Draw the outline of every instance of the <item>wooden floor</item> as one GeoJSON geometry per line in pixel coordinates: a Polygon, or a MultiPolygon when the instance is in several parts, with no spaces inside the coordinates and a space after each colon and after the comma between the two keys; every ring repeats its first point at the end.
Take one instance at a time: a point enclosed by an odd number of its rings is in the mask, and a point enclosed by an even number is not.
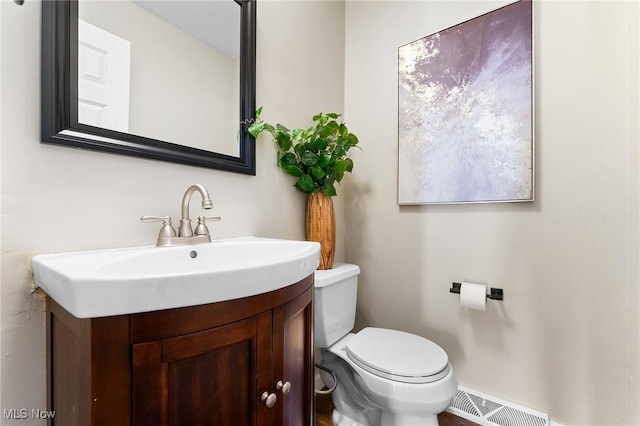
{"type": "MultiPolygon", "coordinates": [[[[316,426],[332,426],[331,417],[333,409],[333,404],[331,399],[331,395],[316,395],[316,426]]],[[[446,412],[438,415],[440,426],[475,426],[478,424],[446,412]]]]}

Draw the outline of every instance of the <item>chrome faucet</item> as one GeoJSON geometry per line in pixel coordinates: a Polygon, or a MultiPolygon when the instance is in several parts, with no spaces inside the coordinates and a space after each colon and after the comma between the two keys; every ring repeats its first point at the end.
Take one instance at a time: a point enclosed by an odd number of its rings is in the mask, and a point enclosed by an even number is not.
{"type": "Polygon", "coordinates": [[[205,187],[199,184],[195,184],[188,187],[183,196],[182,203],[182,216],[180,220],[179,233],[176,232],[171,222],[172,218],[169,216],[143,216],[139,219],[145,223],[149,223],[162,221],[163,224],[158,237],[157,246],[170,246],[194,244],[209,242],[211,241],[209,230],[206,225],[206,221],[220,221],[220,216],[206,217],[202,215],[198,217],[198,223],[194,231],[191,226],[191,220],[189,214],[189,206],[192,196],[196,191],[199,192],[202,198],[202,209],[209,210],[213,208],[213,203],[209,194],[205,187]]]}

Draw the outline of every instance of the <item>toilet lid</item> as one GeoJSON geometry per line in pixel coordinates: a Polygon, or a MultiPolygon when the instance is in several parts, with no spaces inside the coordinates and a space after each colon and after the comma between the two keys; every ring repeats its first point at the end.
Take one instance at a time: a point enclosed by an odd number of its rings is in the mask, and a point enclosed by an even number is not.
{"type": "Polygon", "coordinates": [[[446,352],[436,344],[422,337],[401,331],[370,327],[364,329],[355,335],[347,344],[346,351],[350,359],[359,366],[373,374],[397,381],[411,383],[426,383],[438,380],[445,376],[450,368],[446,352]]]}

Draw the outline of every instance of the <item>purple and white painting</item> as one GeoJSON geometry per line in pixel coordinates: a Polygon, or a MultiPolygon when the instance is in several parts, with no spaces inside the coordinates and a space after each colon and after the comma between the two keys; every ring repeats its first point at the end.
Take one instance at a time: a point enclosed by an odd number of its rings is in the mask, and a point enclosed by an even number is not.
{"type": "Polygon", "coordinates": [[[399,47],[398,52],[399,106],[399,204],[522,201],[533,201],[532,13],[531,1],[520,1],[399,47]]]}

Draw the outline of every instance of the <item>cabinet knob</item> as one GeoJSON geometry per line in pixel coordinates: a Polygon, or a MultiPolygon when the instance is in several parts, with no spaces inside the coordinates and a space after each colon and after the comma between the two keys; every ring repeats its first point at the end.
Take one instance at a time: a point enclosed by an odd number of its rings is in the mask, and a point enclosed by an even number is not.
{"type": "Polygon", "coordinates": [[[272,408],[275,404],[277,400],[277,396],[273,393],[269,394],[269,393],[265,391],[261,396],[261,400],[265,402],[265,403],[268,408],[272,408]]]}
{"type": "Polygon", "coordinates": [[[284,395],[288,394],[290,391],[291,385],[288,381],[284,383],[282,381],[278,381],[276,385],[276,388],[281,391],[284,395]]]}

